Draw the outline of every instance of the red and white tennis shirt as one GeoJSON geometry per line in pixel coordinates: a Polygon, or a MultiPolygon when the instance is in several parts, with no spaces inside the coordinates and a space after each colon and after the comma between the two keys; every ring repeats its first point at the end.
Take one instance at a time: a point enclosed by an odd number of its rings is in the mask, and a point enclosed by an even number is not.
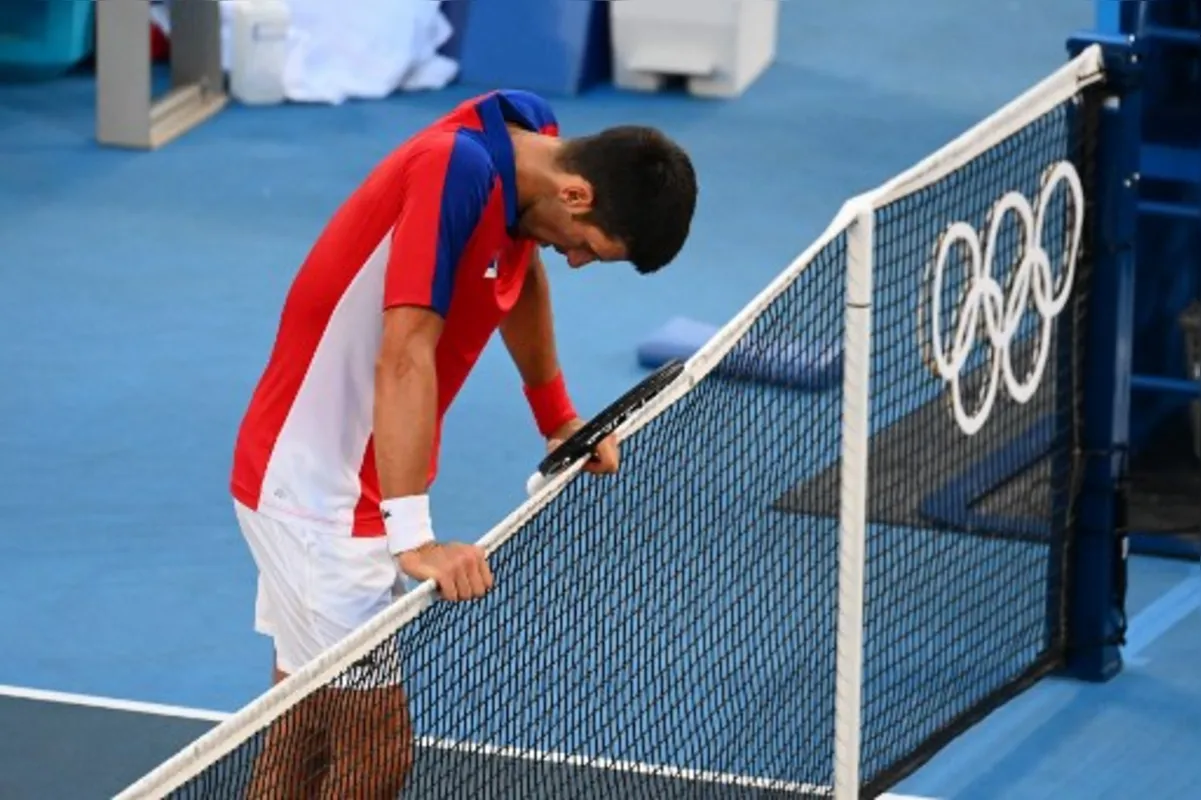
{"type": "Polygon", "coordinates": [[[545,100],[527,92],[501,91],[468,100],[406,142],[383,161],[334,215],[299,271],[286,298],[273,350],[240,427],[234,454],[231,487],[235,500],[268,516],[350,536],[383,536],[372,436],[375,364],[381,340],[383,310],[398,305],[428,306],[446,319],[436,354],[439,402],[430,483],[434,480],[443,417],[500,322],[519,297],[535,243],[512,236],[518,214],[514,154],[506,122],[549,135],[558,134],[557,121],[545,100]]]}

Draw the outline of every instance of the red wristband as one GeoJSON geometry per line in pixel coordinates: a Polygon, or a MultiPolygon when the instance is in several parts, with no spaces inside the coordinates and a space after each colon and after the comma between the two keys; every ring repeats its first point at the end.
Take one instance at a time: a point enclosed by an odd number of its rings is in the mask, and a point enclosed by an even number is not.
{"type": "Polygon", "coordinates": [[[524,386],[524,392],[533,414],[540,433],[548,438],[563,426],[578,416],[567,392],[562,372],[558,372],[553,379],[536,387],[524,386]]]}

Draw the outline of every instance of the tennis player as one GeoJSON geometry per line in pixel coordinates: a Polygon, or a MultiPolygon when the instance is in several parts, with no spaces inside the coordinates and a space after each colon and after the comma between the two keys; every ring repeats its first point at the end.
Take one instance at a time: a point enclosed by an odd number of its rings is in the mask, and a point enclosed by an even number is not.
{"type": "MultiPolygon", "coordinates": [[[[255,629],[273,639],[277,683],[383,610],[409,582],[433,580],[445,600],[468,601],[486,594],[494,580],[481,548],[437,539],[427,492],[436,475],[442,419],[490,338],[498,329],[522,380],[534,422],[551,447],[581,427],[556,356],[549,286],[539,247],[554,247],[573,269],[595,262],[629,262],[641,273],[651,273],[673,261],[686,240],[698,189],[691,161],[681,148],[655,129],[625,125],[575,139],[560,139],[554,112],[531,92],[499,91],[468,100],[405,142],[383,160],[333,216],[298,272],[284,303],[273,350],[238,432],[231,482],[237,520],[259,570],[255,629]]],[[[254,796],[298,796],[322,783],[335,792],[353,784],[355,797],[396,797],[412,760],[406,701],[398,685],[382,686],[376,669],[371,690],[330,688],[276,726],[261,759],[254,796]]],[[[607,474],[618,469],[618,451],[612,438],[598,448],[587,469],[607,474]]]]}

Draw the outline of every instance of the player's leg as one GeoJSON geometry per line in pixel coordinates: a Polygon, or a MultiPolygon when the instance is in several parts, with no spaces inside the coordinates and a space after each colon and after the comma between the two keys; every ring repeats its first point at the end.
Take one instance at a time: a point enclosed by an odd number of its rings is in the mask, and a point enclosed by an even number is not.
{"type": "MultiPolygon", "coordinates": [[[[274,645],[273,684],[280,683],[318,652],[321,645],[311,630],[306,602],[309,575],[307,534],[237,505],[239,524],[259,570],[254,629],[272,639],[274,645]]],[[[264,798],[307,798],[316,796],[327,769],[329,756],[322,696],[318,693],[299,702],[274,723],[267,731],[262,750],[256,759],[246,800],[264,798]]]]}
{"type": "MultiPolygon", "coordinates": [[[[413,734],[399,662],[388,643],[363,657],[328,688],[330,758],[322,798],[398,798],[413,764],[413,734]]],[[[342,639],[387,608],[401,590],[395,565],[383,539],[325,539],[320,543],[314,578],[314,603],[319,634],[331,644],[342,639]]]]}
{"type": "MultiPolygon", "coordinates": [[[[319,797],[329,767],[329,721],[331,704],[321,691],[303,699],[272,724],[265,734],[263,748],[256,759],[250,783],[247,789],[246,800],[307,799],[319,797]]],[[[272,678],[274,686],[291,675],[279,667],[280,661],[277,653],[272,678]]]]}
{"type": "Polygon", "coordinates": [[[349,797],[365,800],[395,800],[401,795],[413,765],[413,738],[406,697],[401,686],[367,689],[331,689],[330,760],[320,800],[338,800],[349,797]]]}

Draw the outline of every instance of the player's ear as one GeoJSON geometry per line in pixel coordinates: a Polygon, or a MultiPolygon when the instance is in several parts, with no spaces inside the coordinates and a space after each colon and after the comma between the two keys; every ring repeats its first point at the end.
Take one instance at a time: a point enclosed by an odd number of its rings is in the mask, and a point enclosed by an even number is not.
{"type": "Polygon", "coordinates": [[[578,176],[567,176],[560,186],[559,194],[561,199],[568,211],[575,215],[584,214],[592,210],[594,200],[593,189],[588,181],[578,176]]]}

